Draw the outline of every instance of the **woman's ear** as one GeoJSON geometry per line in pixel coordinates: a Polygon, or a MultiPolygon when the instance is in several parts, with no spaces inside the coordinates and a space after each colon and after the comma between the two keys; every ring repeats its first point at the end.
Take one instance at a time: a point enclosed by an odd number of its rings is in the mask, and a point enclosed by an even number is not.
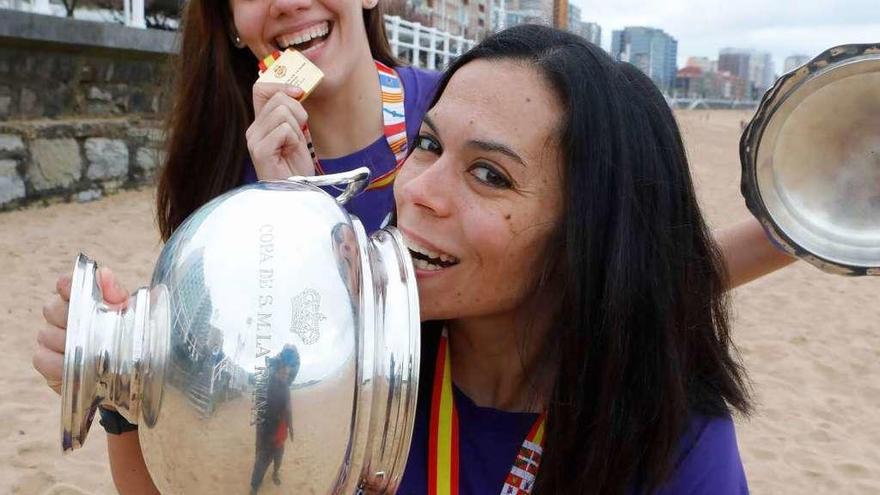
{"type": "Polygon", "coordinates": [[[362,5],[364,10],[370,10],[376,7],[377,5],[379,0],[362,0],[362,5]]]}

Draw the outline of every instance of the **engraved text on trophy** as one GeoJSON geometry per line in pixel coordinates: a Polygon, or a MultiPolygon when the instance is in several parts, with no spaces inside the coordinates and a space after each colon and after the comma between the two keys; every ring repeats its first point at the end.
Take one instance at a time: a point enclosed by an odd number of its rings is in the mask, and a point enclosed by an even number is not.
{"type": "MultiPolygon", "coordinates": [[[[255,355],[257,359],[263,358],[271,352],[272,329],[271,324],[274,302],[272,292],[274,285],[274,250],[275,244],[274,227],[270,223],[259,226],[258,233],[258,247],[259,261],[257,277],[258,292],[257,297],[256,325],[255,338],[255,355]]],[[[255,384],[253,391],[253,404],[251,414],[251,425],[259,424],[264,414],[267,403],[266,390],[267,368],[258,361],[254,368],[255,384]]]]}
{"type": "Polygon", "coordinates": [[[258,305],[256,323],[256,357],[260,358],[271,352],[271,320],[273,312],[273,300],[272,291],[274,284],[274,250],[275,244],[274,229],[271,224],[264,224],[259,229],[259,253],[260,261],[258,271],[258,305]]]}

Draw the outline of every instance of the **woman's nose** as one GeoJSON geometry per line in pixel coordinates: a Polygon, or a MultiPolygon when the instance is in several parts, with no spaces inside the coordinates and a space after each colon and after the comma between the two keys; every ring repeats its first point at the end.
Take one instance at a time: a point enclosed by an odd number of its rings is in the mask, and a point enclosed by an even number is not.
{"type": "Polygon", "coordinates": [[[276,18],[284,15],[288,15],[307,8],[312,4],[312,0],[270,0],[269,12],[270,16],[276,18]]]}
{"type": "Polygon", "coordinates": [[[441,217],[448,216],[453,209],[454,201],[454,184],[455,180],[453,168],[450,163],[441,156],[437,161],[417,171],[409,171],[406,164],[398,180],[404,179],[397,185],[402,189],[402,198],[404,202],[427,211],[436,216],[441,217]]]}

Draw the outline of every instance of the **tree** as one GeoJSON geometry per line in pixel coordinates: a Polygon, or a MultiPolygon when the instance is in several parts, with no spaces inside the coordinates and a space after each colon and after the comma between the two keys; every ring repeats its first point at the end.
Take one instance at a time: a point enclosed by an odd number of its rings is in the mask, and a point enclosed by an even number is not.
{"type": "Polygon", "coordinates": [[[62,0],[64,6],[66,11],[66,16],[72,18],[78,2],[78,0],[62,0]]]}

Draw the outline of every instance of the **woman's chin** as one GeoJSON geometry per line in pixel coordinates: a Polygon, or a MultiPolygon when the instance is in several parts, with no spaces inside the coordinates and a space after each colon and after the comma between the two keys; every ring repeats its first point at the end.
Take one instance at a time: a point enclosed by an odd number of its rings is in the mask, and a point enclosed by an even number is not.
{"type": "Polygon", "coordinates": [[[424,322],[451,319],[455,315],[451,315],[449,311],[444,311],[444,308],[437,307],[420,295],[420,299],[419,303],[420,307],[420,318],[421,322],[424,322]]]}

